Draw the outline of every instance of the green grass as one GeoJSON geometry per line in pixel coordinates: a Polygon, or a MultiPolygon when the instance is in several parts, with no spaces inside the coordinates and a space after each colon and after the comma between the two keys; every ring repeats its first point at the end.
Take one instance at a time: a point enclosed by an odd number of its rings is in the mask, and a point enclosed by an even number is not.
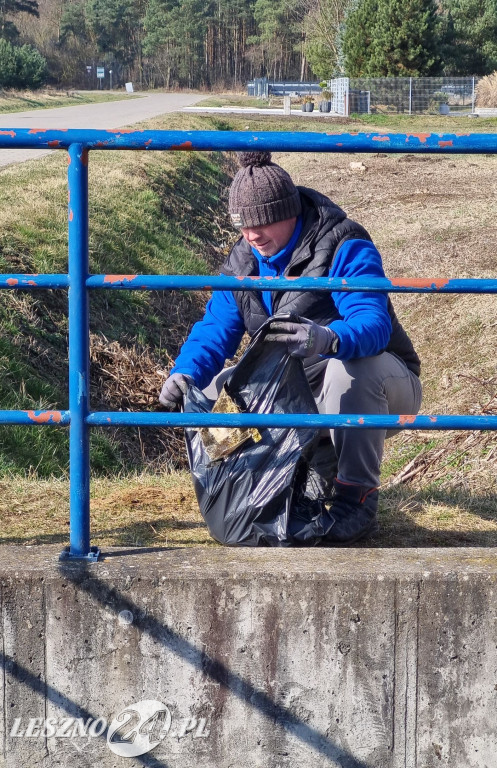
{"type": "Polygon", "coordinates": [[[386,480],[399,472],[417,456],[435,446],[437,441],[431,440],[429,441],[413,441],[415,442],[400,445],[397,451],[392,455],[388,456],[382,465],[382,479],[386,480]]]}
{"type": "Polygon", "coordinates": [[[471,132],[490,133],[497,133],[497,118],[485,118],[471,119],[466,116],[416,115],[411,116],[403,114],[383,115],[352,115],[348,117],[332,117],[325,115],[310,119],[293,114],[284,118],[270,114],[249,114],[240,116],[235,114],[216,117],[227,126],[224,130],[279,131],[342,133],[370,132],[372,127],[377,127],[384,132],[413,133],[455,133],[466,134],[471,132]]]}
{"type": "Polygon", "coordinates": [[[442,116],[438,114],[417,115],[397,114],[378,114],[351,114],[350,119],[366,125],[384,128],[392,132],[402,132],[411,133],[422,130],[423,126],[430,126],[430,131],[448,133],[463,132],[467,133],[474,132],[494,132],[497,125],[497,118],[470,118],[466,115],[460,115],[442,116]]]}
{"type": "Polygon", "coordinates": [[[85,104],[109,102],[130,98],[137,98],[137,95],[129,95],[124,92],[116,92],[104,91],[100,92],[68,91],[56,91],[46,90],[25,92],[15,91],[4,91],[0,90],[0,113],[5,113],[70,106],[85,104]]]}
{"type": "MultiPolygon", "coordinates": [[[[230,115],[226,118],[217,118],[224,120],[231,127],[224,130],[246,130],[247,124],[251,130],[294,131],[329,131],[337,133],[367,131],[374,127],[391,132],[407,133],[428,132],[442,133],[497,132],[497,118],[470,118],[466,115],[458,115],[443,116],[437,113],[424,115],[392,114],[352,114],[347,118],[324,115],[318,119],[300,119],[296,115],[288,116],[283,120],[272,115],[230,115]]],[[[269,99],[259,99],[243,94],[236,94],[216,94],[198,102],[195,106],[222,107],[240,107],[264,109],[271,107],[283,107],[283,98],[273,97],[269,99]]],[[[300,103],[300,99],[292,98],[292,109],[300,103]]]]}

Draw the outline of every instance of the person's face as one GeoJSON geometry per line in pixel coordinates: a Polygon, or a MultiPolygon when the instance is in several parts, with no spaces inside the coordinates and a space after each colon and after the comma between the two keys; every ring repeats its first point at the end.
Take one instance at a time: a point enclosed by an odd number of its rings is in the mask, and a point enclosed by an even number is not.
{"type": "Polygon", "coordinates": [[[273,256],[285,247],[291,238],[296,224],[296,217],[292,217],[272,224],[254,227],[243,227],[241,230],[244,239],[252,246],[263,256],[267,258],[273,256]]]}

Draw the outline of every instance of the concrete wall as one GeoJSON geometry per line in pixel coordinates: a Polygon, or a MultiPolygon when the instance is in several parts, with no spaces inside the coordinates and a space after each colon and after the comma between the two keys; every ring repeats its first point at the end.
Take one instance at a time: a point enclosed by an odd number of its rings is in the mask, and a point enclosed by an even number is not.
{"type": "Polygon", "coordinates": [[[99,564],[58,563],[58,547],[2,547],[0,568],[3,647],[1,741],[0,765],[9,768],[128,768],[132,766],[226,768],[443,768],[497,768],[497,656],[496,549],[365,550],[256,550],[219,548],[109,551],[99,564]]]}

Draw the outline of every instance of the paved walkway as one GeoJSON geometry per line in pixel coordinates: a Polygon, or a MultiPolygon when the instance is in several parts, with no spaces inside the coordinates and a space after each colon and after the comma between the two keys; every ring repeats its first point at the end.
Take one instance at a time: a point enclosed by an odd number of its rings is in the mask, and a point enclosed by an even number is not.
{"type": "MultiPolygon", "coordinates": [[[[150,95],[146,94],[137,98],[130,98],[123,95],[124,100],[66,107],[33,110],[22,112],[0,114],[0,130],[26,128],[68,129],[72,128],[91,129],[110,129],[133,125],[141,121],[168,113],[177,111],[204,98],[204,94],[182,93],[155,93],[150,95]]],[[[49,153],[53,150],[37,149],[0,149],[0,166],[36,159],[49,153]]]]}

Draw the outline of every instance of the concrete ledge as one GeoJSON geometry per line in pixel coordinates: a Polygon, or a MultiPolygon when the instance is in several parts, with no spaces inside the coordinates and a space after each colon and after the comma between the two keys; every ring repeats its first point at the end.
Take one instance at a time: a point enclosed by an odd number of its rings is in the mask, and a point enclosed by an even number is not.
{"type": "Polygon", "coordinates": [[[475,110],[474,114],[475,114],[482,117],[497,117],[497,109],[493,108],[488,108],[476,107],[475,110]]]}
{"type": "MultiPolygon", "coordinates": [[[[185,112],[232,114],[244,115],[248,114],[289,116],[282,107],[275,108],[237,107],[200,107],[185,107],[180,111],[185,112]]],[[[290,113],[292,117],[316,118],[317,117],[330,118],[344,117],[335,112],[323,113],[316,108],[311,112],[302,112],[301,107],[296,108],[291,108],[290,113]]]]}
{"type": "Polygon", "coordinates": [[[0,572],[3,645],[1,738],[3,746],[0,764],[6,768],[81,768],[133,766],[225,768],[335,768],[497,768],[497,549],[349,550],[318,549],[264,550],[212,548],[202,549],[110,550],[100,563],[58,563],[59,547],[2,547],[0,572]]]}

